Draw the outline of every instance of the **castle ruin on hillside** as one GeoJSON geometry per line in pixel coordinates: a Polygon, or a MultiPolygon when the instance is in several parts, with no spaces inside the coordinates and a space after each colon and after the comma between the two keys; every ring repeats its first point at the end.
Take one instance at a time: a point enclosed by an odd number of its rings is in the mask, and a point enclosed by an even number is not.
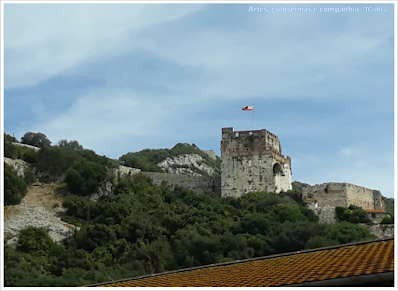
{"type": "Polygon", "coordinates": [[[280,142],[277,136],[265,129],[244,131],[234,131],[233,127],[222,128],[221,155],[222,162],[221,169],[221,197],[238,197],[249,192],[262,191],[273,192],[277,193],[292,189],[291,158],[283,156],[280,142]]]}
{"type": "Polygon", "coordinates": [[[302,197],[305,201],[314,203],[318,207],[347,207],[350,205],[355,205],[367,210],[386,210],[382,197],[381,191],[367,188],[348,183],[330,182],[329,183],[317,184],[313,186],[307,186],[302,189],[302,197]]]}

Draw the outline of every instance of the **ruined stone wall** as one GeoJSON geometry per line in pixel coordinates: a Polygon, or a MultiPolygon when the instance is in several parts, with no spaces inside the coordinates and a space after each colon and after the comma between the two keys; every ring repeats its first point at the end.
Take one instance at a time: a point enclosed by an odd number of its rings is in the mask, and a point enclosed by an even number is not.
{"type": "Polygon", "coordinates": [[[278,137],[265,129],[248,131],[236,131],[232,128],[222,128],[221,155],[222,162],[221,169],[221,194],[224,198],[228,196],[239,197],[246,193],[254,191],[280,192],[292,189],[291,182],[291,161],[290,157],[284,157],[281,152],[281,146],[278,137]],[[279,170],[275,171],[275,164],[279,164],[279,170]]]}
{"type": "Polygon", "coordinates": [[[318,184],[311,186],[303,187],[302,192],[302,199],[310,201],[317,201],[319,207],[323,207],[328,206],[332,207],[341,206],[345,207],[349,206],[347,203],[347,199],[345,183],[326,183],[322,184],[318,184]]]}
{"type": "Polygon", "coordinates": [[[304,187],[302,190],[302,198],[308,201],[314,202],[316,200],[319,207],[330,206],[335,207],[339,206],[342,207],[347,207],[352,204],[363,208],[364,209],[376,209],[385,210],[385,208],[380,191],[371,189],[347,183],[335,183],[331,182],[329,183],[317,184],[313,186],[304,187]]]}
{"type": "Polygon", "coordinates": [[[133,168],[125,166],[120,165],[118,168],[113,169],[113,171],[116,177],[118,176],[123,177],[127,175],[131,175],[136,174],[142,171],[140,170],[142,169],[133,168]]]}
{"type": "Polygon", "coordinates": [[[351,184],[345,184],[346,185],[347,201],[347,206],[352,205],[350,204],[355,205],[363,208],[364,209],[375,209],[374,207],[374,203],[373,190],[355,185],[351,184]]]}
{"type": "Polygon", "coordinates": [[[312,210],[313,210],[315,214],[319,217],[319,223],[324,224],[333,224],[337,222],[338,220],[337,215],[335,211],[335,207],[323,206],[325,207],[307,207],[312,210]]]}
{"type": "Polygon", "coordinates": [[[159,185],[164,181],[172,185],[177,185],[191,190],[196,193],[200,194],[206,191],[212,191],[219,194],[221,193],[221,183],[220,178],[208,177],[198,176],[182,175],[167,173],[149,172],[141,171],[141,173],[153,179],[154,180],[154,184],[159,185]]]}
{"type": "Polygon", "coordinates": [[[384,201],[383,202],[383,197],[380,191],[378,190],[373,190],[374,208],[374,209],[378,209],[381,210],[386,211],[386,207],[384,201]]]}
{"type": "Polygon", "coordinates": [[[380,224],[370,225],[362,224],[369,229],[369,231],[379,239],[389,238],[393,238],[394,236],[394,224],[380,224]]]}

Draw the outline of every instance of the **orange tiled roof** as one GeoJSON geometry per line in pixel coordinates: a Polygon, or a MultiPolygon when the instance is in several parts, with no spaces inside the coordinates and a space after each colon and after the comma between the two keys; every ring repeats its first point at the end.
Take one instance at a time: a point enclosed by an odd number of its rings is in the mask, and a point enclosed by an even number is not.
{"type": "Polygon", "coordinates": [[[364,209],[366,212],[371,213],[381,213],[388,214],[386,211],[377,209],[364,209]]]}
{"type": "Polygon", "coordinates": [[[92,285],[90,286],[113,287],[233,287],[282,286],[341,278],[348,278],[358,276],[363,277],[370,274],[391,275],[394,271],[394,239],[358,243],[292,253],[282,254],[252,259],[186,269],[128,279],[92,285]]]}

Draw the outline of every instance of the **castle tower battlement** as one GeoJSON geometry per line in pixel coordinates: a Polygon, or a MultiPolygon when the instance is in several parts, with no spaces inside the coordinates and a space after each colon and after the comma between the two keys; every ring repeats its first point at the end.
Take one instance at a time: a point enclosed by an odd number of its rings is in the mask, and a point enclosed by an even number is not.
{"type": "Polygon", "coordinates": [[[246,193],[254,191],[280,192],[292,189],[291,182],[291,157],[282,155],[282,148],[278,137],[266,129],[242,131],[234,131],[233,127],[222,128],[221,155],[222,162],[221,169],[221,197],[239,197],[246,193]]]}

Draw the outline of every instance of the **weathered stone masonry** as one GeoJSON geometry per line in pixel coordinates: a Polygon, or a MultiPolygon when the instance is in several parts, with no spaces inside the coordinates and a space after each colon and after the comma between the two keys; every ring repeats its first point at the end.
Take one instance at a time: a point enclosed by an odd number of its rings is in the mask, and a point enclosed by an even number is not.
{"type": "Polygon", "coordinates": [[[187,175],[183,175],[167,173],[149,172],[141,171],[141,173],[153,179],[155,185],[160,185],[163,180],[173,186],[176,185],[192,190],[196,193],[200,194],[206,191],[211,191],[216,193],[220,193],[220,178],[214,177],[208,177],[187,175]]]}
{"type": "Polygon", "coordinates": [[[221,154],[222,163],[221,168],[221,197],[238,197],[249,192],[256,191],[264,191],[277,193],[292,189],[291,166],[291,159],[282,155],[282,148],[278,137],[265,129],[260,130],[242,131],[236,131],[231,127],[222,129],[221,154]]]}
{"type": "Polygon", "coordinates": [[[363,208],[364,209],[374,209],[385,210],[385,206],[380,191],[367,188],[347,183],[337,183],[332,182],[328,183],[319,184],[312,186],[304,187],[302,191],[302,198],[307,201],[317,202],[318,207],[325,207],[323,206],[336,207],[338,206],[347,207],[352,204],[363,208]]]}

